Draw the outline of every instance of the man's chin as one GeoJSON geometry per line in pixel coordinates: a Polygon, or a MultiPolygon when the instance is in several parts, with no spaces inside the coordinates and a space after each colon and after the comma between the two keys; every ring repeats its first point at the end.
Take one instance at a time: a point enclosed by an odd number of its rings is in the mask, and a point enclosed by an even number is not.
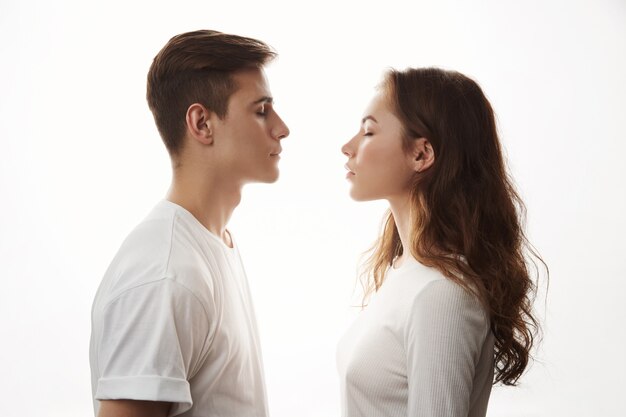
{"type": "Polygon", "coordinates": [[[248,183],[262,183],[269,184],[277,182],[279,178],[279,173],[277,170],[276,172],[267,174],[262,176],[258,176],[248,181],[248,183]]]}
{"type": "Polygon", "coordinates": [[[272,183],[276,182],[279,178],[280,174],[280,169],[279,171],[278,167],[274,167],[274,168],[271,172],[267,173],[269,174],[267,183],[272,183]]]}
{"type": "Polygon", "coordinates": [[[277,181],[279,178],[279,174],[278,172],[270,178],[267,179],[266,183],[268,183],[268,184],[277,182],[277,181]]]}

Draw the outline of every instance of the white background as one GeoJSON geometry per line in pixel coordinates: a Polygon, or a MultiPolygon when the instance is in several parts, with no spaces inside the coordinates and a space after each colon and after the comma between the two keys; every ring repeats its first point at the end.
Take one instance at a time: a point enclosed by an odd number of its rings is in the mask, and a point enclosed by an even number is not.
{"type": "Polygon", "coordinates": [[[185,2],[135,1],[116,2],[0,0],[0,274],[0,416],[89,416],[92,412],[88,358],[91,301],[102,275],[124,237],[166,192],[170,181],[169,162],[145,102],[145,77],[153,57],[173,34],[207,27],[262,39],[277,49],[281,58],[267,70],[277,108],[292,130],[285,142],[279,183],[248,186],[230,225],[244,256],[260,322],[271,412],[274,417],[339,416],[338,386],[334,360],[335,344],[355,313],[355,273],[360,254],[374,241],[385,206],[384,202],[356,203],[348,198],[340,146],[356,132],[362,112],[385,68],[435,65],[462,71],[479,81],[496,110],[510,170],[528,206],[528,234],[551,268],[548,296],[544,277],[536,306],[544,324],[544,340],[537,354],[538,359],[517,388],[494,388],[488,416],[624,416],[625,352],[624,250],[626,102],[626,1],[410,1],[278,3],[270,0],[246,3],[219,1],[185,2]]]}

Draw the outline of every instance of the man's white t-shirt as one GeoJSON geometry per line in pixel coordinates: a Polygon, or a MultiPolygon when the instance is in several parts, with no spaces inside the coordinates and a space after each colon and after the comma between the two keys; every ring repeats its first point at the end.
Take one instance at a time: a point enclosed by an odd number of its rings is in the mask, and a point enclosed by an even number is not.
{"type": "Polygon", "coordinates": [[[382,286],[340,341],[337,352],[337,361],[340,378],[342,417],[404,417],[408,416],[485,417],[494,374],[494,337],[490,329],[490,319],[477,298],[449,279],[436,269],[427,267],[410,257],[398,269],[389,268],[382,286]]]}
{"type": "Polygon", "coordinates": [[[106,272],[93,303],[90,359],[95,415],[99,408],[99,399],[128,399],[172,402],[170,416],[201,417],[264,417],[268,415],[262,360],[256,320],[246,277],[237,248],[231,248],[209,231],[187,210],[164,199],[153,210],[128,236],[106,272]]]}

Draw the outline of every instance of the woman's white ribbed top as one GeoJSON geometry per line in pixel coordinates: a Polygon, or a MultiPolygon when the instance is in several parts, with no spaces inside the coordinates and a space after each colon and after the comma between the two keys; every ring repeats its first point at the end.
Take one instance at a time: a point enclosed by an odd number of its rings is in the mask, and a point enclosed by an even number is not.
{"type": "Polygon", "coordinates": [[[485,417],[493,379],[494,343],[488,316],[475,296],[445,277],[436,269],[424,266],[412,258],[407,258],[401,267],[388,269],[384,283],[339,342],[337,353],[337,361],[340,378],[342,417],[485,417]]]}

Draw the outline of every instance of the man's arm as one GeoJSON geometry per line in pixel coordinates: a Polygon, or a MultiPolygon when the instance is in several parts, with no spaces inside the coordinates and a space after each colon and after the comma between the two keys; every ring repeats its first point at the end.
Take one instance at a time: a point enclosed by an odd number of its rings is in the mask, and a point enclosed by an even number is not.
{"type": "Polygon", "coordinates": [[[171,279],[162,279],[124,291],[107,304],[94,318],[92,362],[92,371],[97,379],[94,389],[94,399],[102,401],[103,408],[98,417],[166,416],[161,407],[151,408],[160,402],[173,404],[171,410],[181,414],[192,408],[191,388],[189,380],[193,378],[207,352],[211,339],[209,317],[215,314],[190,290],[171,279]]]}
{"type": "Polygon", "coordinates": [[[166,402],[130,400],[101,400],[98,417],[167,417],[171,404],[172,403],[166,402]]]}

